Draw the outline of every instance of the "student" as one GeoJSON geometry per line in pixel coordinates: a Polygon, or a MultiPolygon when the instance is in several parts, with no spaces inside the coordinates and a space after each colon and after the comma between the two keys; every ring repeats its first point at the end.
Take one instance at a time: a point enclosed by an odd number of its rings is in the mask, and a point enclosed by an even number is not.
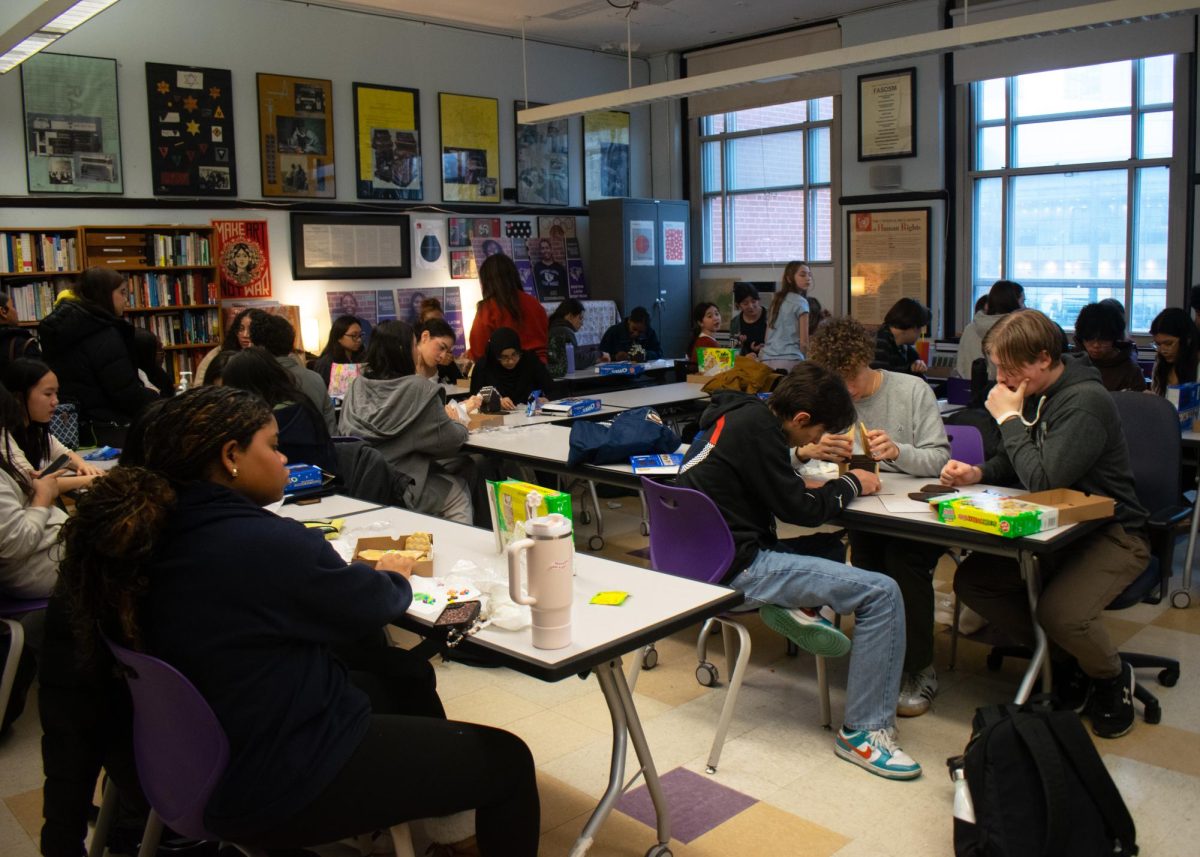
{"type": "Polygon", "coordinates": [[[419,322],[422,323],[432,318],[444,319],[444,311],[441,303],[439,299],[435,297],[429,297],[423,299],[420,303],[418,313],[419,322]]]}
{"type": "Polygon", "coordinates": [[[40,471],[64,454],[69,458],[63,469],[74,472],[62,475],[58,480],[59,492],[66,492],[87,486],[103,472],[64,445],[49,429],[49,423],[58,405],[58,378],[46,364],[36,360],[18,359],[9,364],[3,374],[3,385],[17,403],[21,418],[18,426],[6,429],[13,442],[9,450],[9,458],[21,472],[28,475],[40,471]]]}
{"type": "Polygon", "coordinates": [[[518,334],[511,329],[502,327],[493,332],[484,358],[476,364],[471,376],[471,392],[474,397],[485,386],[494,387],[501,395],[501,406],[507,410],[512,410],[528,401],[535,391],[541,391],[541,399],[547,399],[554,383],[545,365],[540,362],[532,352],[521,350],[518,334]]]}
{"type": "Polygon", "coordinates": [[[166,371],[163,364],[165,354],[161,341],[155,333],[148,329],[135,325],[132,347],[134,362],[140,378],[145,387],[165,398],[171,397],[175,391],[175,386],[171,377],[166,371]]]}
{"type": "Polygon", "coordinates": [[[677,483],[704,493],[714,501],[730,528],[737,553],[723,582],[745,593],[747,607],[760,607],[765,623],[809,650],[831,655],[849,650],[849,641],[810,608],[828,604],[839,613],[855,615],[855,636],[849,667],[844,722],[835,739],[835,754],[882,777],[909,780],[920,775],[921,767],[899,748],[895,739],[895,702],[902,671],[904,608],[896,582],[883,575],[792,551],[790,543],[777,539],[775,520],[815,527],[835,517],[850,500],[879,490],[879,479],[874,473],[856,469],[820,487],[809,487],[793,468],[791,448],[806,446],[831,431],[847,428],[855,418],[854,405],[844,383],[831,371],[803,362],[778,383],[768,403],[739,392],[717,392],[700,419],[701,428],[686,457],[677,483]]]}
{"type": "Polygon", "coordinates": [[[596,363],[607,362],[610,356],[602,352],[595,356],[592,348],[582,350],[578,344],[576,334],[582,327],[585,308],[582,302],[574,298],[567,298],[558,305],[549,319],[548,350],[548,361],[547,366],[552,376],[557,378],[567,374],[566,346],[571,345],[574,351],[574,369],[579,370],[588,368],[596,363]]]}
{"type": "Polygon", "coordinates": [[[762,308],[759,292],[753,284],[746,282],[735,282],[733,294],[734,304],[737,310],[730,321],[730,332],[732,339],[737,345],[741,355],[759,354],[766,337],[766,315],[762,308]]]}
{"type": "MultiPolygon", "coordinates": [[[[1020,284],[1007,280],[997,280],[988,292],[986,312],[982,315],[976,314],[975,318],[964,330],[960,339],[955,370],[959,378],[972,379],[972,365],[976,359],[984,358],[982,342],[988,331],[1005,315],[1024,308],[1024,290],[1020,284]]],[[[994,368],[989,361],[987,368],[988,378],[994,381],[996,376],[994,368]]]]}
{"type": "Polygon", "coordinates": [[[804,358],[809,336],[809,307],[806,297],[812,278],[811,269],[806,262],[792,261],[785,267],[780,286],[773,299],[768,316],[766,338],[759,356],[763,362],[777,369],[789,369],[804,358]]]}
{"type": "Polygon", "coordinates": [[[337,432],[337,416],[328,392],[328,383],[317,373],[304,367],[294,355],[295,331],[291,323],[281,316],[264,313],[260,316],[254,317],[250,325],[250,336],[252,344],[265,348],[292,377],[299,388],[308,398],[321,415],[331,436],[337,432]]]}
{"type": "Polygon", "coordinates": [[[1200,334],[1183,309],[1170,306],[1158,314],[1152,322],[1150,331],[1157,352],[1153,371],[1151,388],[1154,393],[1164,396],[1169,386],[1197,380],[1197,355],[1200,348],[1200,334]]]}
{"type": "MultiPolygon", "coordinates": [[[[1119,414],[1096,369],[1074,360],[1063,361],[1060,329],[1039,311],[1028,310],[997,320],[984,341],[984,349],[997,371],[998,382],[987,397],[986,408],[1000,426],[1002,447],[980,467],[952,460],[942,469],[941,483],[952,486],[1005,482],[1015,477],[1029,491],[1070,488],[1116,500],[1115,520],[1075,543],[1046,578],[1037,608],[1037,620],[1052,642],[1053,673],[1061,702],[1080,711],[1086,702],[1096,736],[1115,738],[1132,729],[1134,676],[1129,665],[1122,662],[1100,616],[1107,604],[1146,568],[1150,555],[1145,528],[1147,514],[1138,501],[1119,414]]],[[[1016,561],[971,552],[955,576],[955,590],[965,603],[1023,645],[1034,642],[1026,589],[1016,561]]]]}
{"type": "Polygon", "coordinates": [[[52,312],[40,322],[39,331],[45,361],[55,372],[59,380],[63,399],[77,404],[81,426],[81,437],[94,438],[97,443],[121,447],[127,426],[140,410],[159,397],[140,383],[133,355],[133,327],[122,318],[128,299],[125,275],[109,267],[95,266],[83,272],[73,295],[61,297],[52,312]]]}
{"type": "Polygon", "coordinates": [[[39,359],[41,355],[40,348],[32,330],[20,326],[17,312],[11,294],[4,289],[0,289],[0,372],[12,360],[22,358],[39,359]]]}
{"type": "Polygon", "coordinates": [[[97,632],[161,658],[184,673],[212,707],[230,742],[229,764],[205,807],[205,825],[220,837],[268,849],[291,849],[385,828],[408,820],[475,809],[479,853],[533,855],[537,851],[539,808],[532,759],[521,739],[490,727],[446,721],[429,664],[403,650],[380,646],[347,664],[330,650],[358,652],[352,644],[402,616],[411,601],[411,559],[385,556],[375,568],[343,561],[321,535],[260,508],[279,499],[287,478],[271,410],[254,394],[228,388],[200,387],[166,402],[146,431],[144,467],[118,467],[89,492],[64,530],[62,573],[70,598],[80,657],[88,661],[102,648],[97,632]],[[420,769],[420,777],[397,776],[398,771],[420,769]],[[130,522],[114,533],[113,520],[130,522]]]}
{"type": "Polygon", "coordinates": [[[444,390],[415,373],[415,340],[412,326],[400,321],[385,321],[376,326],[367,350],[365,372],[351,382],[341,409],[340,427],[342,434],[360,437],[380,450],[389,462],[414,481],[406,502],[409,509],[471,525],[473,510],[467,480],[447,472],[436,460],[457,455],[468,436],[454,403],[446,404],[444,390]]]}
{"type": "Polygon", "coordinates": [[[810,341],[820,327],[827,321],[833,317],[830,311],[822,308],[821,302],[816,297],[810,296],[806,298],[809,305],[809,335],[810,341]]]}
{"type": "Polygon", "coordinates": [[[601,337],[600,351],[610,355],[614,361],[631,361],[640,362],[662,359],[662,349],[655,331],[650,325],[649,313],[643,306],[636,306],[626,319],[610,326],[601,337]]]}
{"type": "MultiPolygon", "coordinates": [[[[856,423],[867,426],[868,453],[879,462],[882,470],[936,478],[950,458],[950,448],[933,391],[919,376],[870,367],[878,352],[862,325],[850,317],[827,322],[811,341],[808,361],[841,375],[855,403],[856,423]]],[[[901,716],[918,716],[927,712],[938,688],[934,665],[933,616],[934,610],[933,573],[944,546],[899,538],[885,539],[852,530],[850,534],[851,562],[857,567],[880,572],[897,581],[904,603],[906,644],[897,713],[901,716]]],[[[828,433],[815,442],[795,450],[798,460],[846,461],[853,451],[850,437],[828,433]]]]}
{"type": "Polygon", "coordinates": [[[327,343],[319,356],[309,367],[321,377],[328,391],[333,363],[348,364],[361,362],[363,354],[363,328],[357,317],[343,315],[338,317],[333,321],[327,343]]]}
{"type": "Polygon", "coordinates": [[[692,315],[691,341],[687,351],[687,358],[691,360],[696,358],[697,348],[713,348],[720,347],[720,343],[715,339],[721,324],[721,314],[715,303],[707,302],[700,302],[693,308],[692,315]]]}
{"type": "Polygon", "coordinates": [[[485,353],[488,341],[493,331],[500,327],[508,327],[517,331],[520,337],[522,350],[533,350],[544,364],[547,358],[548,320],[545,310],[537,300],[523,291],[519,273],[512,259],[502,253],[486,258],[479,270],[482,298],[478,304],[468,339],[468,359],[479,360],[485,353]]]}
{"type": "MultiPolygon", "coordinates": [[[[254,319],[267,314],[263,310],[255,308],[246,308],[236,314],[228,327],[220,345],[207,353],[197,368],[195,379],[205,379],[208,375],[208,368],[221,351],[237,351],[252,346],[249,330],[251,324],[254,319]]],[[[209,382],[201,380],[201,384],[209,382]]]]}
{"type": "Polygon", "coordinates": [[[1086,305],[1080,311],[1075,322],[1075,344],[1086,356],[1089,363],[1099,371],[1105,388],[1111,391],[1131,390],[1140,392],[1146,389],[1145,377],[1137,359],[1137,343],[1125,339],[1126,325],[1124,314],[1108,304],[1101,302],[1086,305]]]}
{"type": "Polygon", "coordinates": [[[876,334],[874,358],[870,364],[873,368],[914,375],[923,375],[928,368],[914,346],[932,317],[927,307],[912,298],[900,298],[888,311],[876,334]]]}

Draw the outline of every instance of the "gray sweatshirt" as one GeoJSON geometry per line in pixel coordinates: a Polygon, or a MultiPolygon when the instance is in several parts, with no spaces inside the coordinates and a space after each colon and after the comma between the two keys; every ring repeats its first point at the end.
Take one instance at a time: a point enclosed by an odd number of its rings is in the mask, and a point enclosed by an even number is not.
{"type": "Polygon", "coordinates": [[[918,476],[937,476],[950,458],[950,447],[934,394],[928,384],[918,376],[881,371],[882,383],[875,393],[854,403],[858,420],[870,430],[881,429],[887,432],[900,451],[896,461],[879,462],[882,470],[918,476]]]}
{"type": "MultiPolygon", "coordinates": [[[[974,360],[985,356],[982,346],[983,339],[993,326],[1004,316],[1000,315],[989,315],[981,312],[976,314],[973,320],[964,330],[960,339],[957,355],[955,369],[960,378],[971,379],[971,366],[974,360]]],[[[988,361],[988,378],[995,381],[995,367],[988,361]]]]}
{"type": "Polygon", "coordinates": [[[0,530],[0,594],[17,598],[47,598],[58,577],[58,533],[67,516],[58,507],[37,507],[29,505],[28,500],[18,484],[6,473],[0,471],[0,519],[6,522],[0,530]]]}

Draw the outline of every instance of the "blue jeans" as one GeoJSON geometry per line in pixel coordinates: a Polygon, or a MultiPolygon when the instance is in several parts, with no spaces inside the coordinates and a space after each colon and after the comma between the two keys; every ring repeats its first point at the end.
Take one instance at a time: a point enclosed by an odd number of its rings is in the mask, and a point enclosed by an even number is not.
{"type": "Polygon", "coordinates": [[[905,649],[905,629],[904,606],[897,583],[887,576],[818,557],[786,552],[786,543],[780,542],[781,550],[761,550],[747,569],[736,576],[730,585],[745,594],[747,608],[771,604],[787,608],[830,606],[840,614],[854,614],[856,622],[847,683],[844,725],[848,731],[881,729],[893,726],[905,649]]]}

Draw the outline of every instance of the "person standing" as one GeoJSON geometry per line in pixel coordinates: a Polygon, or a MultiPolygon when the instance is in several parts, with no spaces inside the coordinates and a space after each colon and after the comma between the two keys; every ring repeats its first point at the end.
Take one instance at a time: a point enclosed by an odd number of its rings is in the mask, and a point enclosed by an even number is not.
{"type": "Polygon", "coordinates": [[[468,338],[468,358],[475,362],[485,355],[490,337],[497,328],[508,327],[518,331],[522,350],[532,350],[543,363],[547,361],[548,319],[545,310],[537,300],[523,291],[519,273],[513,260],[504,254],[496,254],[485,259],[479,270],[482,298],[477,305],[476,313],[468,338]]]}

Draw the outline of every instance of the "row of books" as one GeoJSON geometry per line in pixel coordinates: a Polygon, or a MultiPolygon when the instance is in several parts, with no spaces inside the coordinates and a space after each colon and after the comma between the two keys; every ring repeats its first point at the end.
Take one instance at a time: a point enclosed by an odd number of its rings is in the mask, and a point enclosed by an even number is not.
{"type": "Polygon", "coordinates": [[[52,282],[48,280],[34,282],[8,286],[17,314],[17,318],[21,321],[36,321],[45,317],[53,308],[55,298],[57,293],[52,282]]]}
{"type": "Polygon", "coordinates": [[[77,240],[74,236],[46,233],[20,232],[0,233],[0,273],[35,273],[74,270],[78,270],[77,240]]]}
{"type": "Polygon", "coordinates": [[[218,312],[215,308],[203,310],[182,310],[177,313],[167,313],[156,315],[141,315],[132,317],[133,323],[154,332],[164,345],[216,344],[219,338],[218,327],[218,312]]]}
{"type": "Polygon", "coordinates": [[[199,385],[200,379],[195,376],[200,363],[207,352],[203,350],[198,349],[193,351],[172,351],[166,352],[164,362],[164,369],[173,380],[173,384],[178,384],[181,371],[187,371],[192,373],[192,385],[199,385]]]}
{"type": "Polygon", "coordinates": [[[190,271],[181,273],[165,273],[129,274],[130,307],[136,309],[176,306],[192,306],[200,304],[216,304],[218,295],[216,283],[210,281],[206,272],[190,271]]]}
{"type": "Polygon", "coordinates": [[[147,260],[153,260],[153,265],[158,267],[169,266],[204,265],[211,264],[210,243],[208,237],[199,233],[168,234],[152,233],[147,238],[147,260]]]}

